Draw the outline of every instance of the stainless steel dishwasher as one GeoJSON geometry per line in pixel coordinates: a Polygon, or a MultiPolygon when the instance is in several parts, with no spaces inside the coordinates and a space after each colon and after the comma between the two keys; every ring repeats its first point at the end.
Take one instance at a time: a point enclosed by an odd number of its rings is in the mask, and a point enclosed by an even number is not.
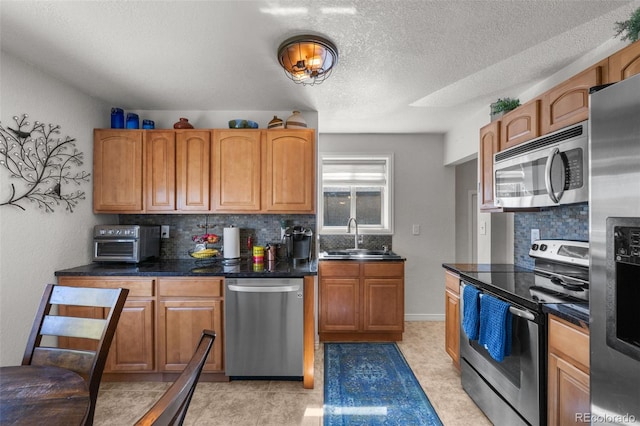
{"type": "Polygon", "coordinates": [[[239,279],[225,279],[225,375],[233,377],[252,377],[261,378],[272,377],[303,378],[303,278],[237,278],[239,279]]]}

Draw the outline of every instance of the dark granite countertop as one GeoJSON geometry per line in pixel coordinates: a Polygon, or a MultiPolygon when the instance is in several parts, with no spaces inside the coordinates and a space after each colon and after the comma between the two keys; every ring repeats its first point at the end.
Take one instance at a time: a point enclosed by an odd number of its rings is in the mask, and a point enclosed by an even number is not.
{"type": "Polygon", "coordinates": [[[222,276],[230,278],[255,278],[259,277],[280,278],[293,278],[317,275],[317,261],[298,261],[295,265],[289,261],[265,262],[261,268],[253,264],[252,259],[242,259],[237,265],[224,265],[221,258],[211,260],[173,260],[149,261],[136,264],[114,263],[93,263],[73,268],[56,271],[55,276],[222,276]]]}
{"type": "Polygon", "coordinates": [[[582,328],[589,329],[589,307],[588,303],[581,303],[579,304],[547,304],[543,305],[543,312],[554,315],[582,328]]]}

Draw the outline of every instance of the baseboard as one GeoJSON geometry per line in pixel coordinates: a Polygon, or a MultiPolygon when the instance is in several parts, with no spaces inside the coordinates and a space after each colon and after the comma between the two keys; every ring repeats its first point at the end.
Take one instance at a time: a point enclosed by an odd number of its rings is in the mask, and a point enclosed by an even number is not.
{"type": "Polygon", "coordinates": [[[405,318],[404,316],[405,321],[444,321],[445,319],[445,315],[443,314],[405,314],[405,318]]]}

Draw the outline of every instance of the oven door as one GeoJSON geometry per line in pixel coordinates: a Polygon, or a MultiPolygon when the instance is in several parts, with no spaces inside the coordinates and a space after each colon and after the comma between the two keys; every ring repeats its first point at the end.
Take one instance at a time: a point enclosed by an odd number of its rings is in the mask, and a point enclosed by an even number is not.
{"type": "MultiPolygon", "coordinates": [[[[495,424],[507,424],[511,425],[524,424],[540,425],[544,423],[546,403],[541,392],[541,387],[544,371],[544,357],[541,353],[543,338],[541,334],[542,325],[538,323],[541,319],[539,314],[512,304],[512,353],[501,362],[495,361],[484,347],[469,339],[461,326],[460,335],[460,351],[463,388],[490,419],[495,424]]],[[[460,305],[460,315],[463,319],[464,309],[464,301],[461,296],[460,305]]],[[[464,287],[470,283],[461,283],[461,295],[464,291],[464,287]]]]}
{"type": "Polygon", "coordinates": [[[93,261],[98,262],[130,262],[135,263],[139,261],[140,253],[139,239],[113,239],[105,238],[103,239],[95,238],[93,246],[93,261]]]}

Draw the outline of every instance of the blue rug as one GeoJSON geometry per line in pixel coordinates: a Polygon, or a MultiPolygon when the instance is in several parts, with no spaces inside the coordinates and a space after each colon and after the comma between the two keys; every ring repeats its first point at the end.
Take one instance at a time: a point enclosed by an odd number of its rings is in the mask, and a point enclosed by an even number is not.
{"type": "Polygon", "coordinates": [[[325,343],[324,348],[325,367],[324,400],[324,426],[343,425],[443,425],[412,371],[395,343],[325,343]]]}

